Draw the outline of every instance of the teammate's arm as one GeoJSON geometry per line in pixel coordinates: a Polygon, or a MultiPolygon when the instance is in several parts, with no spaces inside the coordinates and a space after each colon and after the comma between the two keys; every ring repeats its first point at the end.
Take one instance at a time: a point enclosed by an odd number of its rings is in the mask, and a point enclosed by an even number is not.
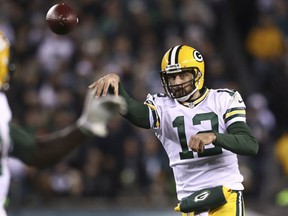
{"type": "Polygon", "coordinates": [[[10,135],[12,143],[14,143],[14,147],[12,151],[12,155],[16,156],[28,165],[34,166],[40,168],[50,166],[57,163],[62,158],[67,155],[79,145],[84,142],[88,134],[104,137],[108,134],[107,127],[108,122],[115,116],[125,111],[126,109],[126,104],[122,98],[114,96],[107,97],[96,100],[92,98],[90,90],[89,92],[88,90],[82,114],[76,123],[56,132],[37,137],[31,137],[20,128],[15,125],[10,124],[10,135]]]}
{"type": "Polygon", "coordinates": [[[15,125],[11,124],[10,127],[10,136],[13,143],[13,147],[11,155],[16,157],[23,161],[25,164],[39,168],[44,168],[52,165],[57,163],[57,162],[83,142],[87,136],[75,125],[70,126],[64,129],[51,134],[39,137],[33,138],[25,132],[19,127],[15,125]]]}

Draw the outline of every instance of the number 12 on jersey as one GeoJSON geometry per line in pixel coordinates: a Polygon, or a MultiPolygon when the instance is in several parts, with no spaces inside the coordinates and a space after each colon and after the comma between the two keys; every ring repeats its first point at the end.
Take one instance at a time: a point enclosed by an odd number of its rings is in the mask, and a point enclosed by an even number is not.
{"type": "MultiPolygon", "coordinates": [[[[173,127],[178,129],[177,130],[179,139],[182,150],[182,152],[179,152],[180,158],[181,160],[194,158],[194,152],[190,150],[187,144],[185,129],[184,116],[177,116],[173,122],[173,127]]],[[[214,112],[210,112],[208,113],[196,114],[192,119],[192,123],[193,125],[197,125],[201,124],[202,121],[210,121],[212,130],[218,132],[218,125],[219,125],[217,116],[214,112]]],[[[198,157],[204,157],[216,155],[222,153],[222,148],[217,146],[214,146],[216,147],[205,149],[204,147],[204,151],[201,153],[197,153],[198,157]]],[[[209,132],[207,131],[201,131],[198,133],[209,132]]]]}

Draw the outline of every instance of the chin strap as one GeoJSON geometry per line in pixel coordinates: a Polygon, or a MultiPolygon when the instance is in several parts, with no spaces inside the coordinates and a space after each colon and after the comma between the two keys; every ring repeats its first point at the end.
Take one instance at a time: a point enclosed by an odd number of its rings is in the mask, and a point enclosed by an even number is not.
{"type": "Polygon", "coordinates": [[[185,96],[178,98],[174,98],[180,102],[185,102],[190,99],[193,95],[198,89],[196,87],[191,93],[185,96]]]}

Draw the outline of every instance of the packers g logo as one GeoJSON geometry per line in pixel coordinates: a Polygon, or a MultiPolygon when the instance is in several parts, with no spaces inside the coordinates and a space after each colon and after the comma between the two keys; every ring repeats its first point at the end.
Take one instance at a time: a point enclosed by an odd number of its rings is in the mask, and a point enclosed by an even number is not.
{"type": "Polygon", "coordinates": [[[209,197],[210,193],[210,191],[206,190],[208,191],[204,191],[195,197],[194,200],[196,202],[203,201],[209,197]]]}
{"type": "Polygon", "coordinates": [[[201,62],[203,61],[203,58],[199,51],[195,50],[193,52],[193,56],[196,61],[201,62]]]}

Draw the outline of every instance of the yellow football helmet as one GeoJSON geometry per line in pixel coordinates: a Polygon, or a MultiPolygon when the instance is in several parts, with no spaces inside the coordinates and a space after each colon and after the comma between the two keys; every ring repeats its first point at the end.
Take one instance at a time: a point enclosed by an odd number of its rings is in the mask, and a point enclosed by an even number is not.
{"type": "Polygon", "coordinates": [[[160,72],[161,80],[163,86],[166,93],[170,97],[182,102],[186,101],[198,90],[202,89],[204,82],[204,77],[205,69],[204,60],[200,52],[193,48],[189,46],[185,45],[179,45],[171,48],[167,51],[162,59],[161,67],[162,71],[160,72]],[[174,85],[169,83],[169,75],[177,73],[181,73],[183,72],[191,72],[194,78],[185,83],[178,85],[174,85]],[[175,97],[175,87],[180,88],[181,93],[179,94],[182,96],[175,97]],[[192,91],[188,92],[183,89],[189,84],[189,82],[192,87],[192,91]]]}
{"type": "Polygon", "coordinates": [[[9,66],[10,50],[10,46],[9,42],[5,36],[0,32],[0,89],[4,89],[8,86],[9,72],[9,66]]]}

